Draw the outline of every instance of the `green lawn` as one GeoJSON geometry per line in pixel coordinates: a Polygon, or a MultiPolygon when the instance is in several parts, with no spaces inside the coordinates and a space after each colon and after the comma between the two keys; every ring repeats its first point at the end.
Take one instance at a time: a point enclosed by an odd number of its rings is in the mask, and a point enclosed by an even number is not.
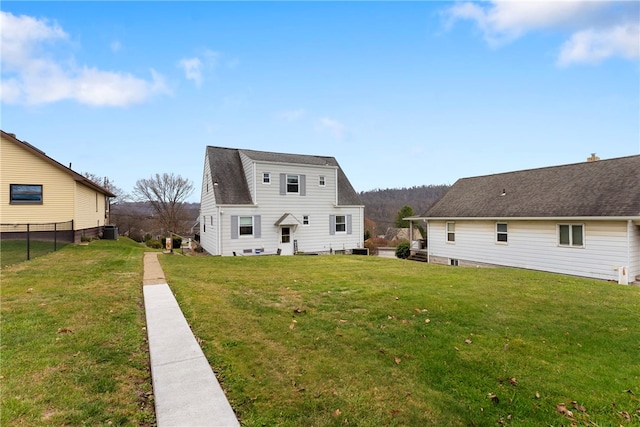
{"type": "MultiPolygon", "coordinates": [[[[2,240],[0,243],[0,268],[27,260],[27,240],[2,240]]],[[[30,240],[29,256],[30,260],[54,251],[56,247],[58,251],[69,243],[66,242],[58,242],[54,245],[54,241],[48,241],[30,240]]]]}
{"type": "Polygon", "coordinates": [[[123,237],[118,241],[96,241],[87,246],[68,245],[60,251],[2,269],[2,281],[0,367],[1,411],[0,425],[4,426],[119,425],[150,425],[155,424],[142,295],[143,247],[123,237]]]}
{"type": "Polygon", "coordinates": [[[352,256],[278,257],[184,257],[167,255],[159,257],[171,287],[244,426],[383,426],[590,425],[607,426],[640,422],[640,288],[598,281],[513,269],[484,269],[440,266],[399,260],[352,256]]]}

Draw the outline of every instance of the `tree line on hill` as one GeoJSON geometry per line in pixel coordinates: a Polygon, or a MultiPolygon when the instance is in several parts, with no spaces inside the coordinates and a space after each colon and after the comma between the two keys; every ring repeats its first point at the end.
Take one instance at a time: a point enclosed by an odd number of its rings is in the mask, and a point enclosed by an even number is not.
{"type": "Polygon", "coordinates": [[[359,197],[365,206],[365,229],[372,236],[378,236],[384,234],[389,227],[407,226],[409,225],[396,223],[400,213],[404,214],[408,212],[407,207],[411,208],[414,215],[421,215],[433,205],[450,187],[449,185],[423,185],[408,188],[388,189],[378,189],[359,193],[359,197]]]}
{"type": "MultiPolygon", "coordinates": [[[[120,233],[142,242],[149,234],[155,238],[172,232],[186,237],[199,232],[193,229],[199,218],[200,204],[184,202],[194,191],[194,184],[178,175],[170,174],[156,174],[150,178],[138,180],[132,194],[126,193],[106,177],[102,178],[90,173],[84,173],[86,177],[101,185],[117,196],[110,203],[110,222],[118,227],[120,233]]],[[[360,192],[359,196],[365,207],[365,235],[374,237],[385,233],[389,227],[407,227],[406,222],[402,221],[403,217],[422,214],[436,202],[450,187],[449,185],[423,185],[411,187],[379,189],[360,192]]]]}

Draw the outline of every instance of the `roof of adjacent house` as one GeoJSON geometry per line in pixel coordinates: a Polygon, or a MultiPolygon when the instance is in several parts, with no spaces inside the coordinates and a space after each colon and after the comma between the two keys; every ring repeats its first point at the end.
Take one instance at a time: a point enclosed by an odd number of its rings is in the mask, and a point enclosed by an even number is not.
{"type": "Polygon", "coordinates": [[[457,218],[580,217],[640,217],[640,155],[626,157],[520,171],[460,179],[430,208],[421,216],[427,218],[457,218]]]}
{"type": "Polygon", "coordinates": [[[16,144],[37,157],[38,157],[57,168],[68,174],[76,181],[108,197],[116,197],[116,195],[98,184],[58,162],[45,154],[44,152],[27,142],[18,139],[15,134],[4,132],[6,131],[0,131],[3,138],[16,144]]]}
{"type": "Polygon", "coordinates": [[[362,205],[361,200],[349,181],[344,172],[334,157],[280,153],[220,147],[208,146],[207,151],[211,173],[210,182],[213,186],[216,200],[218,204],[253,204],[250,191],[243,168],[240,153],[244,154],[253,161],[316,166],[326,166],[337,168],[338,174],[338,205],[362,205]]]}

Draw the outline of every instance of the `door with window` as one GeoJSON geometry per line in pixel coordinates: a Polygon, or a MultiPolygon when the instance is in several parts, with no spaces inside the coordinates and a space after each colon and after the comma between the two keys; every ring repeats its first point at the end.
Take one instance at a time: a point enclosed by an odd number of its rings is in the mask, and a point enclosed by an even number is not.
{"type": "Polygon", "coordinates": [[[288,226],[282,226],[280,234],[280,243],[281,255],[293,255],[293,247],[292,228],[288,226]]]}

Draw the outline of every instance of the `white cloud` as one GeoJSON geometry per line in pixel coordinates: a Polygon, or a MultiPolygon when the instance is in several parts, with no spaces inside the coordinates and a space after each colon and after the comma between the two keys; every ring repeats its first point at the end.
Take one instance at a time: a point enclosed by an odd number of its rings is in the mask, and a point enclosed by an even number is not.
{"type": "Polygon", "coordinates": [[[557,63],[561,66],[565,66],[575,63],[598,63],[610,57],[620,57],[628,59],[637,59],[640,55],[640,25],[621,25],[615,27],[602,30],[587,29],[576,33],[572,35],[571,39],[564,43],[561,49],[557,63]]]}
{"type": "Polygon", "coordinates": [[[18,16],[5,12],[0,12],[2,71],[0,96],[3,103],[37,105],[69,100],[92,106],[125,106],[143,102],[154,94],[169,92],[162,77],[151,69],[151,80],[145,80],[126,73],[99,70],[88,66],[77,67],[74,60],[61,60],[54,58],[45,50],[48,46],[68,39],[68,35],[57,24],[27,16],[18,16]]]}
{"type": "Polygon", "coordinates": [[[187,58],[179,60],[179,66],[184,70],[185,74],[185,78],[189,80],[193,80],[197,87],[200,87],[202,83],[202,72],[203,64],[201,60],[197,58],[187,58]]]}
{"type": "Polygon", "coordinates": [[[206,70],[215,70],[218,66],[220,55],[220,53],[208,49],[204,49],[199,56],[195,56],[191,58],[184,58],[179,61],[178,66],[184,70],[186,80],[193,80],[197,87],[201,87],[204,79],[204,74],[206,70]]]}
{"type": "Polygon", "coordinates": [[[283,120],[291,122],[296,121],[300,119],[306,115],[306,111],[303,109],[294,109],[296,110],[291,110],[283,111],[277,114],[277,117],[283,120]]]}
{"type": "Polygon", "coordinates": [[[455,4],[446,10],[447,28],[461,20],[468,20],[475,23],[489,46],[496,48],[523,36],[528,32],[540,30],[553,30],[572,34],[569,40],[562,46],[558,60],[559,65],[568,65],[574,62],[595,63],[607,58],[618,56],[629,59],[637,59],[640,42],[640,32],[638,24],[640,17],[640,6],[635,2],[581,1],[494,1],[483,3],[467,2],[455,4]]]}
{"type": "Polygon", "coordinates": [[[319,120],[316,129],[319,131],[328,131],[335,139],[339,140],[343,140],[345,133],[345,126],[336,120],[325,117],[319,120]]]}

